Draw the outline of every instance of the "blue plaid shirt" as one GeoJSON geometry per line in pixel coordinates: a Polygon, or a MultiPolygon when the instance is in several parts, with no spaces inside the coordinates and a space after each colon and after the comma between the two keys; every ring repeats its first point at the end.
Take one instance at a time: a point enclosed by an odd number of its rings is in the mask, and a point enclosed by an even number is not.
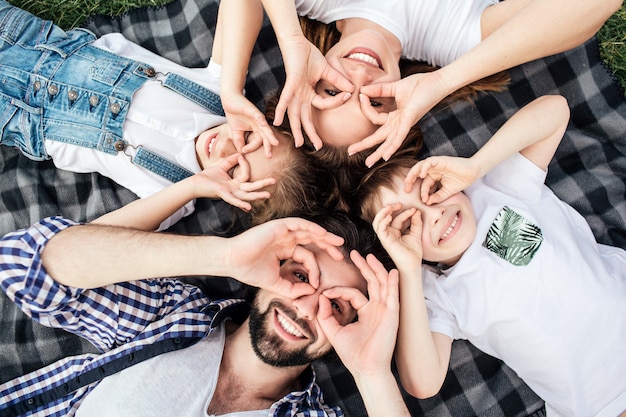
{"type": "MultiPolygon", "coordinates": [[[[0,242],[0,284],[7,295],[28,315],[46,326],[63,328],[89,340],[102,353],[86,354],[65,358],[39,370],[0,385],[0,416],[7,415],[7,408],[17,403],[31,404],[35,396],[50,390],[64,392],[60,397],[45,400],[38,408],[21,415],[38,416],[62,416],[73,415],[83,399],[100,381],[94,382],[76,390],[70,389],[71,385],[88,371],[102,369],[115,360],[126,358],[131,361],[142,350],[159,343],[171,341],[175,344],[183,340],[198,340],[210,334],[223,320],[230,308],[244,301],[236,299],[210,301],[199,288],[174,279],[153,279],[123,283],[90,290],[68,287],[55,282],[46,272],[42,264],[40,254],[47,241],[57,233],[75,223],[58,217],[45,219],[27,229],[8,234],[0,242]]],[[[341,409],[324,404],[321,391],[312,372],[311,380],[304,390],[293,392],[273,404],[269,411],[268,416],[330,417],[342,416],[341,409]]]]}

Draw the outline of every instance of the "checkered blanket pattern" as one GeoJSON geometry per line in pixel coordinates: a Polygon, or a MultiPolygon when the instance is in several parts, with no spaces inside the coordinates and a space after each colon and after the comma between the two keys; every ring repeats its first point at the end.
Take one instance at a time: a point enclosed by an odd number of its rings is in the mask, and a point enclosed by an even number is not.
{"type": "MultiPolygon", "coordinates": [[[[599,58],[597,41],[593,39],[584,45],[569,52],[526,64],[511,71],[512,82],[508,91],[480,96],[472,103],[461,102],[434,110],[421,121],[425,137],[424,154],[470,155],[479,147],[518,109],[536,97],[545,94],[561,94],[567,98],[572,110],[572,118],[564,139],[549,169],[547,183],[559,197],[573,206],[586,217],[599,242],[626,248],[626,103],[624,93],[599,58]]],[[[75,220],[87,221],[133,200],[134,195],[107,179],[94,174],[74,174],[56,170],[51,162],[34,163],[10,148],[2,147],[0,151],[0,232],[4,233],[30,224],[45,216],[59,214],[75,220]]],[[[427,400],[419,400],[405,396],[413,416],[544,416],[542,401],[505,365],[463,341],[456,341],[453,346],[450,371],[439,395],[427,400]]],[[[205,66],[210,58],[218,0],[176,0],[164,6],[138,9],[118,18],[96,16],[83,24],[98,35],[119,31],[130,39],[172,60],[191,67],[205,66]]],[[[40,367],[64,355],[92,350],[91,346],[64,332],[43,327],[30,320],[0,294],[0,382],[40,367]]],[[[254,50],[246,90],[252,101],[260,105],[264,95],[277,89],[284,78],[281,57],[272,31],[267,21],[254,50]]],[[[240,220],[236,212],[223,202],[200,201],[196,213],[173,227],[173,231],[185,233],[212,233],[224,235],[235,233],[240,220]]],[[[351,376],[339,362],[315,364],[327,400],[342,406],[348,416],[363,416],[365,412],[351,376]]],[[[242,287],[234,281],[225,285],[211,286],[206,290],[221,293],[241,293],[242,287]]]]}

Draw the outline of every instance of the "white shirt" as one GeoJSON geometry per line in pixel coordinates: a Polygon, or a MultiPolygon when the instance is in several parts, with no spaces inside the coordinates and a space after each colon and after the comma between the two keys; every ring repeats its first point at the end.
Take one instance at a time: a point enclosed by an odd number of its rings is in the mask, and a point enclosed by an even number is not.
{"type": "MultiPolygon", "coordinates": [[[[123,126],[123,136],[129,145],[124,152],[113,155],[87,148],[45,139],[45,150],[58,168],[79,173],[98,172],[133,192],[141,198],[149,196],[170,185],[170,181],[130,162],[130,158],[136,153],[133,147],[143,145],[192,172],[201,172],[196,158],[195,139],[203,131],[226,122],[226,118],[212,113],[175,92],[163,87],[159,80],[148,80],[134,94],[128,114],[123,126]]],[[[164,74],[172,72],[191,80],[219,94],[221,66],[211,62],[207,68],[187,68],[165,59],[126,39],[121,33],[111,33],[98,38],[93,45],[124,57],[146,63],[154,67],[156,71],[164,74]]],[[[165,229],[194,210],[194,202],[190,202],[161,225],[160,229],[165,229]]]]}
{"type": "Polygon", "coordinates": [[[299,14],[326,23],[355,17],[367,19],[385,28],[397,37],[401,42],[403,57],[414,60],[425,61],[431,65],[442,66],[447,65],[478,44],[482,40],[480,23],[483,10],[492,4],[496,4],[499,0],[395,0],[391,1],[371,0],[295,0],[297,10],[299,14]]]}
{"type": "MultiPolygon", "coordinates": [[[[77,417],[125,417],[183,416],[188,417],[209,417],[207,410],[216,388],[225,339],[224,324],[194,346],[172,352],[165,353],[125,369],[104,379],[85,397],[76,414],[77,417]]],[[[231,417],[268,417],[268,409],[225,414],[231,417]]]]}
{"type": "Polygon", "coordinates": [[[476,239],[459,262],[439,276],[432,270],[425,271],[424,290],[429,310],[431,329],[454,338],[466,339],[483,351],[504,361],[545,401],[548,416],[596,416],[605,408],[604,415],[615,416],[626,408],[626,253],[623,249],[597,244],[588,224],[580,214],[560,200],[544,185],[545,173],[518,153],[497,167],[480,181],[468,188],[467,193],[478,219],[476,239]],[[483,246],[488,230],[505,205],[528,222],[539,227],[543,239],[533,258],[524,266],[515,266],[483,246]]]}

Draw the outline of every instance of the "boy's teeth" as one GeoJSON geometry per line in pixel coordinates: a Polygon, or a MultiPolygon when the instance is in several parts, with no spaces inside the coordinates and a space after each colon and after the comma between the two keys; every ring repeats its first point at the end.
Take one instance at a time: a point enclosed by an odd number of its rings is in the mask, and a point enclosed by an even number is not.
{"type": "Polygon", "coordinates": [[[446,238],[451,232],[454,228],[455,227],[458,220],[458,213],[453,220],[453,221],[446,231],[445,231],[440,240],[442,240],[446,238]]]}

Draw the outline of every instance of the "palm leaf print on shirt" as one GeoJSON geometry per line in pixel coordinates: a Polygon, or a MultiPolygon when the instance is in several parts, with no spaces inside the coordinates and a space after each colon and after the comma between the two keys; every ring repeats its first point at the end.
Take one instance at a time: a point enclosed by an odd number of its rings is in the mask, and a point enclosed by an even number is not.
{"type": "Polygon", "coordinates": [[[483,243],[483,246],[494,253],[501,258],[514,265],[519,266],[527,265],[538,250],[543,240],[541,229],[513,210],[506,206],[499,213],[492,224],[483,243]]]}

